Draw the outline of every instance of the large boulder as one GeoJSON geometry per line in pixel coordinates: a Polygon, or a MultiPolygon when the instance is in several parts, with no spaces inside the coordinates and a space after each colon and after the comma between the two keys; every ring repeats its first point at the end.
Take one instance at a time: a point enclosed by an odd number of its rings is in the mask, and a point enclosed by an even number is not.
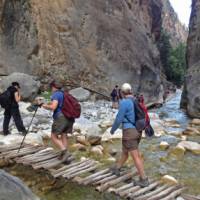
{"type": "Polygon", "coordinates": [[[74,96],[77,100],[82,101],[86,101],[90,98],[90,94],[91,95],[89,91],[84,89],[80,87],[79,88],[75,88],[75,89],[69,91],[70,94],[74,96]]]}
{"type": "Polygon", "coordinates": [[[21,87],[21,91],[22,99],[25,100],[33,100],[37,94],[40,87],[40,81],[38,81],[36,77],[32,76],[22,73],[12,73],[12,74],[1,79],[0,84],[0,90],[3,91],[9,86],[10,86],[12,82],[19,82],[19,83],[21,87]]]}
{"type": "Polygon", "coordinates": [[[189,141],[182,141],[177,145],[180,147],[182,147],[189,151],[193,152],[192,153],[200,155],[200,144],[195,142],[189,141]]]}
{"type": "Polygon", "coordinates": [[[0,170],[0,178],[1,182],[0,187],[0,200],[39,200],[39,198],[32,193],[30,189],[26,186],[24,184],[22,181],[15,177],[10,175],[4,171],[2,170],[0,170]]]}

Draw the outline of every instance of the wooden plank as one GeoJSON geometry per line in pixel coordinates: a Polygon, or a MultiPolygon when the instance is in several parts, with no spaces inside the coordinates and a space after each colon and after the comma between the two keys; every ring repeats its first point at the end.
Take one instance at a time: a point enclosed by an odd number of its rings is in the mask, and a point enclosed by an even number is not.
{"type": "Polygon", "coordinates": [[[37,169],[35,170],[43,168],[45,169],[49,169],[53,167],[57,167],[56,166],[62,163],[62,161],[57,159],[58,158],[54,158],[52,159],[51,159],[41,162],[34,164],[32,164],[33,169],[37,169]]]}
{"type": "MultiPolygon", "coordinates": [[[[134,186],[132,182],[132,187],[127,189],[128,190],[124,190],[118,193],[120,197],[126,197],[130,194],[136,192],[142,188],[139,186],[134,186]]],[[[152,180],[148,181],[150,182],[150,184],[154,182],[152,180]]]]}
{"type": "Polygon", "coordinates": [[[185,189],[186,188],[181,188],[171,193],[166,197],[161,199],[162,200],[171,200],[179,196],[180,194],[181,196],[181,194],[185,189]]]}
{"type": "Polygon", "coordinates": [[[57,158],[59,155],[59,153],[54,153],[52,154],[51,152],[51,154],[44,156],[37,157],[35,158],[22,161],[23,164],[30,164],[30,165],[38,163],[49,160],[50,159],[57,158]]]}
{"type": "MultiPolygon", "coordinates": [[[[18,153],[18,149],[13,149],[15,150],[12,150],[4,152],[1,153],[1,156],[4,156],[12,154],[17,154],[18,153]]],[[[21,149],[19,153],[26,151],[30,149],[35,149],[39,147],[37,146],[38,147],[30,146],[25,146],[22,148],[21,149]]]]}
{"type": "Polygon", "coordinates": [[[131,179],[135,174],[136,176],[136,172],[127,172],[129,173],[125,174],[124,175],[117,178],[113,180],[109,181],[102,185],[101,185],[96,188],[97,191],[102,192],[106,190],[111,186],[117,185],[118,183],[131,179]]]}
{"type": "Polygon", "coordinates": [[[146,199],[150,200],[161,200],[159,199],[163,198],[167,196],[172,192],[180,188],[180,186],[176,185],[175,186],[171,186],[167,188],[161,192],[156,195],[153,196],[149,198],[146,199]]]}
{"type": "Polygon", "coordinates": [[[181,197],[186,200],[200,200],[200,197],[198,197],[191,195],[186,194],[182,194],[181,197]]]}
{"type": "Polygon", "coordinates": [[[69,179],[73,178],[82,174],[96,170],[99,166],[99,164],[94,165],[96,166],[92,166],[86,169],[75,173],[70,175],[71,176],[66,177],[69,179]]]}
{"type": "MultiPolygon", "coordinates": [[[[0,150],[0,153],[2,153],[14,150],[19,149],[20,145],[21,144],[15,144],[17,145],[13,145],[5,146],[7,145],[1,146],[0,150]]],[[[24,148],[24,145],[23,146],[24,148]]]]}
{"type": "Polygon", "coordinates": [[[96,181],[97,182],[103,179],[112,175],[112,174],[110,171],[109,173],[103,174],[98,176],[91,180],[86,183],[84,183],[84,185],[88,185],[93,184],[94,186],[96,181]]]}
{"type": "Polygon", "coordinates": [[[19,153],[15,153],[9,154],[5,156],[3,156],[7,159],[11,159],[22,156],[35,153],[35,152],[39,151],[44,147],[39,147],[41,148],[34,148],[36,149],[32,148],[28,149],[21,152],[21,150],[19,153]]]}
{"type": "Polygon", "coordinates": [[[116,188],[109,188],[108,192],[116,194],[120,194],[118,193],[121,192],[130,188],[133,187],[133,183],[131,181],[131,183],[120,186],[122,187],[116,188]]]}
{"type": "Polygon", "coordinates": [[[156,182],[151,183],[148,187],[142,188],[136,192],[129,195],[127,196],[130,197],[131,199],[135,199],[135,197],[142,195],[147,192],[153,190],[151,189],[155,189],[161,182],[160,181],[156,181],[156,182]]]}
{"type": "Polygon", "coordinates": [[[126,197],[131,193],[138,191],[138,190],[142,188],[139,186],[133,186],[133,182],[132,184],[132,187],[127,189],[128,190],[124,190],[118,193],[120,197],[126,197]]]}
{"type": "Polygon", "coordinates": [[[104,174],[108,173],[110,170],[111,169],[106,169],[99,171],[93,174],[81,179],[82,180],[77,181],[78,184],[81,184],[86,185],[90,183],[92,181],[97,177],[104,174]]]}
{"type": "Polygon", "coordinates": [[[61,172],[73,167],[85,162],[86,162],[91,159],[85,159],[87,160],[77,162],[67,165],[64,166],[56,170],[50,170],[50,171],[52,175],[53,176],[61,172]]]}
{"type": "Polygon", "coordinates": [[[164,186],[159,187],[155,190],[146,194],[143,195],[139,197],[135,198],[135,200],[147,200],[149,198],[159,194],[164,190],[170,187],[167,185],[162,185],[164,186]]]}
{"type": "Polygon", "coordinates": [[[107,176],[104,178],[98,181],[93,183],[92,185],[100,185],[106,183],[106,182],[114,179],[118,177],[116,175],[112,175],[112,172],[111,175],[107,176]]]}
{"type": "Polygon", "coordinates": [[[42,159],[47,157],[48,159],[52,156],[57,155],[59,154],[52,152],[54,151],[51,151],[40,153],[42,151],[38,152],[34,153],[36,154],[24,156],[19,158],[17,158],[14,160],[18,163],[22,163],[24,164],[29,163],[27,164],[34,163],[44,161],[43,159],[42,161],[42,159]]]}
{"type": "MultiPolygon", "coordinates": [[[[7,151],[0,154],[1,159],[2,158],[5,158],[6,156],[14,154],[18,154],[18,149],[14,149],[16,150],[7,151]]],[[[19,153],[26,151],[30,149],[34,149],[34,147],[30,146],[28,147],[23,147],[20,151],[19,153]]]]}
{"type": "Polygon", "coordinates": [[[72,167],[64,171],[62,171],[52,176],[56,178],[58,178],[56,177],[63,176],[64,174],[68,174],[71,173],[76,172],[76,170],[87,165],[91,163],[92,163],[96,162],[92,160],[87,160],[89,161],[84,162],[74,166],[75,167],[72,167]]]}
{"type": "Polygon", "coordinates": [[[82,171],[92,166],[96,165],[96,162],[95,161],[91,161],[86,164],[79,167],[76,167],[72,170],[70,170],[62,175],[64,178],[68,178],[72,176],[71,175],[80,171],[82,171]]]}

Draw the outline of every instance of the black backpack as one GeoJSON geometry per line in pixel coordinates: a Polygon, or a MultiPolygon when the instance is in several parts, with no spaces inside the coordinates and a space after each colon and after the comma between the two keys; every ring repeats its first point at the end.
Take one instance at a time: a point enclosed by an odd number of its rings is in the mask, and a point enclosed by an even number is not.
{"type": "Polygon", "coordinates": [[[11,94],[9,90],[7,90],[1,94],[0,95],[0,106],[5,109],[6,109],[10,108],[12,103],[11,94]]]}

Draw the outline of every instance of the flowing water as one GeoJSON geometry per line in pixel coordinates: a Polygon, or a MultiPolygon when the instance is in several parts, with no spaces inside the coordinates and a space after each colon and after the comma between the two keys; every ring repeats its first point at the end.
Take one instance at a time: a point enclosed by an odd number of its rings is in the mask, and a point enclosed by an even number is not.
{"type": "MultiPolygon", "coordinates": [[[[141,143],[140,149],[143,155],[145,165],[145,169],[148,176],[157,179],[161,177],[166,174],[173,176],[182,184],[188,187],[188,193],[198,195],[200,194],[200,172],[199,168],[200,162],[200,156],[195,155],[187,152],[183,157],[178,157],[170,153],[172,148],[176,146],[180,139],[170,135],[166,135],[159,138],[147,139],[143,139],[141,143]],[[160,141],[166,141],[170,144],[170,148],[166,151],[162,151],[159,147],[160,141]]],[[[79,186],[70,182],[66,183],[62,180],[60,180],[55,183],[50,176],[43,171],[37,172],[32,172],[32,169],[26,167],[18,166],[14,166],[7,169],[10,172],[24,180],[33,191],[44,200],[91,200],[95,199],[102,200],[113,200],[117,198],[113,196],[105,194],[100,194],[93,189],[94,188],[79,186]]],[[[180,123],[181,127],[177,129],[167,127],[165,131],[181,131],[185,129],[189,121],[189,119],[183,110],[182,111],[179,107],[181,95],[181,91],[177,91],[176,95],[172,98],[160,108],[153,110],[159,114],[162,119],[176,119],[180,123]]],[[[117,149],[121,149],[121,141],[117,140],[113,143],[107,143],[103,144],[103,145],[107,152],[113,148],[117,149]]],[[[102,162],[106,163],[107,156],[101,158],[95,157],[102,162]]],[[[193,137],[188,140],[194,140],[200,143],[200,138],[196,137],[193,137]]],[[[127,165],[132,166],[132,160],[128,159],[127,165]]],[[[80,155],[91,156],[88,152],[84,153],[80,153],[80,155]]]]}
{"type": "MultiPolygon", "coordinates": [[[[184,130],[187,126],[189,121],[189,119],[184,110],[180,109],[180,104],[182,91],[181,90],[177,90],[176,94],[160,108],[155,110],[154,111],[159,114],[160,118],[163,119],[173,119],[177,121],[178,121],[181,126],[182,127],[177,130],[184,130]]],[[[170,130],[168,131],[174,130],[169,127],[167,130],[170,130]]],[[[174,129],[176,130],[178,129],[174,129]]]]}

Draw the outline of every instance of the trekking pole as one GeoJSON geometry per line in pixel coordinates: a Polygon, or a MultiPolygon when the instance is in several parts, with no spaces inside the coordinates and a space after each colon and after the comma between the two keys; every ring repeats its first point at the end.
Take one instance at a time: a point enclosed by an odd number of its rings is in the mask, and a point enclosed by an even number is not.
{"type": "Polygon", "coordinates": [[[37,106],[33,116],[30,123],[27,131],[23,138],[23,139],[18,150],[18,154],[20,150],[21,149],[27,134],[28,134],[30,128],[32,123],[37,111],[39,106],[37,106]]]}

